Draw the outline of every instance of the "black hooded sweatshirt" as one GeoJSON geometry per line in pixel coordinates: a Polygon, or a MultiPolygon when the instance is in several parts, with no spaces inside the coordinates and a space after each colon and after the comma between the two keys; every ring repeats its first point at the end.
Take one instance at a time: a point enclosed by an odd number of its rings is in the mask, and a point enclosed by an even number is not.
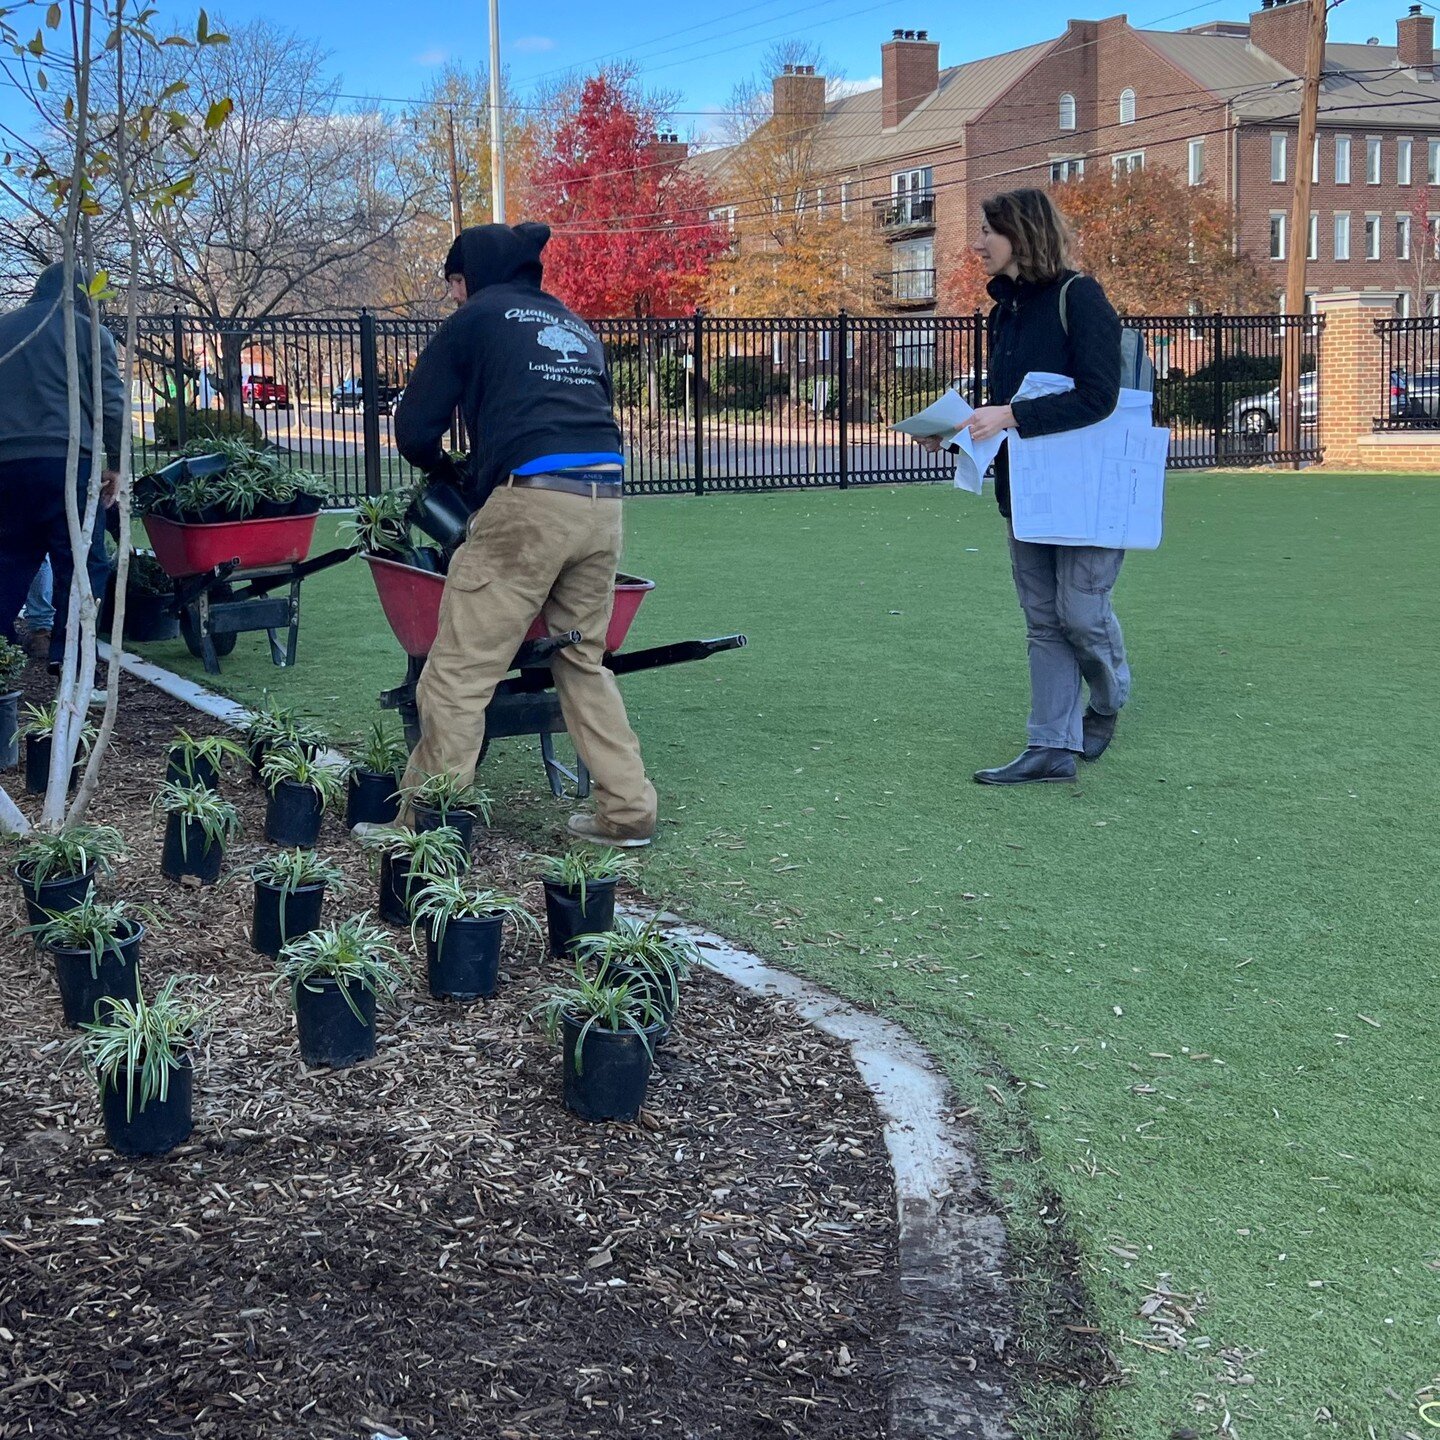
{"type": "Polygon", "coordinates": [[[443,443],[458,408],[471,440],[472,503],[482,504],[494,488],[519,467],[549,454],[621,452],[621,437],[613,415],[613,396],[601,342],[587,325],[542,288],[541,252],[551,233],[546,225],[528,224],[475,226],[462,231],[447,261],[447,275],[460,263],[470,297],[441,327],[421,355],[396,413],[394,432],[397,449],[410,463],[427,470],[442,466],[443,443]]]}

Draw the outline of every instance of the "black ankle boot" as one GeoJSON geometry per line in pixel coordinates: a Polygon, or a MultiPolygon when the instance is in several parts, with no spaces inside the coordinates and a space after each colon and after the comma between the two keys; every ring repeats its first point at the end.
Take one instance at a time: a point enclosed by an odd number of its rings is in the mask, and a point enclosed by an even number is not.
{"type": "Polygon", "coordinates": [[[1039,747],[1031,747],[1013,761],[1002,767],[980,770],[974,773],[974,780],[978,783],[990,785],[1013,785],[1042,782],[1075,781],[1077,772],[1074,753],[1068,750],[1039,747]]]}
{"type": "Polygon", "coordinates": [[[1087,708],[1083,718],[1083,758],[1087,761],[1097,760],[1109,746],[1115,733],[1118,716],[1114,714],[1103,714],[1087,708]]]}

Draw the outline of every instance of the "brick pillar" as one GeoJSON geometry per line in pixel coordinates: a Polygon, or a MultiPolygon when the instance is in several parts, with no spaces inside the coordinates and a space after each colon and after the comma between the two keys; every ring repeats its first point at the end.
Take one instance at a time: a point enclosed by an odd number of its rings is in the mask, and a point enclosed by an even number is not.
{"type": "Polygon", "coordinates": [[[1359,469],[1361,437],[1370,435],[1382,400],[1382,347],[1373,322],[1394,316],[1394,293],[1337,293],[1317,295],[1314,309],[1325,317],[1318,358],[1319,436],[1323,466],[1333,469],[1359,469]]]}

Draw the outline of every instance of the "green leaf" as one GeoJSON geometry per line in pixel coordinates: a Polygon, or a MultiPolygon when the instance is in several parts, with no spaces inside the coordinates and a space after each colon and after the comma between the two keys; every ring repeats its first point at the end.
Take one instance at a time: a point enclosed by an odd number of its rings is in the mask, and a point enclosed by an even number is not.
{"type": "Polygon", "coordinates": [[[232,98],[226,97],[215,102],[210,106],[205,119],[204,127],[208,132],[219,128],[231,114],[234,108],[234,102],[232,98]]]}
{"type": "Polygon", "coordinates": [[[171,127],[177,130],[185,128],[189,123],[189,117],[182,112],[172,110],[167,113],[167,119],[171,127]]]}
{"type": "Polygon", "coordinates": [[[58,28],[61,22],[62,14],[62,10],[59,3],[52,3],[47,10],[46,21],[48,28],[54,29],[58,28]]]}
{"type": "Polygon", "coordinates": [[[45,52],[45,47],[42,31],[37,30],[36,36],[26,45],[25,49],[31,54],[37,57],[43,56],[45,52]]]}
{"type": "Polygon", "coordinates": [[[205,9],[201,8],[198,15],[196,38],[199,44],[205,45],[209,31],[208,15],[205,9]]]}
{"type": "Polygon", "coordinates": [[[36,74],[36,83],[41,91],[47,91],[49,83],[46,73],[42,69],[37,69],[36,74]]]}

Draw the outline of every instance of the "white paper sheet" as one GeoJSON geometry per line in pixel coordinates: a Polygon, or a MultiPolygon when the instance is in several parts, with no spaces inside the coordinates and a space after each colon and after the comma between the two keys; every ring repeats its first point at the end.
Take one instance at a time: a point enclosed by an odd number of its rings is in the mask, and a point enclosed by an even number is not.
{"type": "Polygon", "coordinates": [[[1005,439],[1005,431],[985,441],[975,441],[968,431],[960,428],[974,414],[974,409],[954,387],[948,389],[932,404],[916,414],[892,425],[892,430],[919,438],[938,438],[944,446],[954,442],[959,447],[954,475],[954,485],[971,493],[981,494],[983,479],[1005,439]]]}

